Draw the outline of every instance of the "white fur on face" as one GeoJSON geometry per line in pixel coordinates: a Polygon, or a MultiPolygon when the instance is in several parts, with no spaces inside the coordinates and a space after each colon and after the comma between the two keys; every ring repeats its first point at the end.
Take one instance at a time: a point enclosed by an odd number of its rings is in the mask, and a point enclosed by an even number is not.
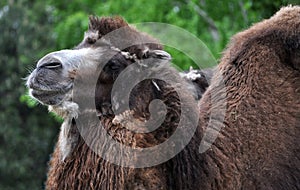
{"type": "Polygon", "coordinates": [[[60,134],[59,135],[58,144],[61,156],[61,161],[64,161],[72,151],[75,146],[76,146],[79,135],[79,133],[76,128],[74,129],[72,128],[77,127],[72,125],[72,120],[73,118],[77,118],[79,113],[79,108],[77,104],[73,102],[69,101],[65,101],[59,106],[49,106],[49,111],[53,112],[63,117],[64,118],[64,122],[61,126],[60,134]]]}

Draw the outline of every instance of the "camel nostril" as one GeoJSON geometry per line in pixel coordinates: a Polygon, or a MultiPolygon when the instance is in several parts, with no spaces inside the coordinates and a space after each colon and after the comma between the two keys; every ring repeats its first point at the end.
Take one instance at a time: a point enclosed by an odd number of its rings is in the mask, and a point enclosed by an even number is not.
{"type": "Polygon", "coordinates": [[[48,62],[50,63],[46,63],[41,66],[45,68],[52,69],[61,68],[62,66],[63,65],[59,62],[48,62]]]}

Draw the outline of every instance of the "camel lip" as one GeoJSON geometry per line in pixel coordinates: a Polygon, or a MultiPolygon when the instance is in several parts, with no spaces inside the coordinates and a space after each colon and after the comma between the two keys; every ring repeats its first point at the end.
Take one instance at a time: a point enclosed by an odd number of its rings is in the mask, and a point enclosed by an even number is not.
{"type": "Polygon", "coordinates": [[[56,90],[47,90],[41,89],[31,88],[30,90],[32,94],[40,96],[41,95],[45,96],[49,95],[53,95],[64,94],[60,91],[56,90]]]}
{"type": "Polygon", "coordinates": [[[44,86],[40,84],[36,84],[30,83],[31,84],[27,85],[30,91],[33,91],[39,94],[64,94],[68,92],[73,88],[73,84],[71,83],[62,87],[63,88],[51,88],[47,86],[44,86]]]}
{"type": "Polygon", "coordinates": [[[45,105],[57,105],[62,101],[65,96],[66,93],[59,91],[46,91],[42,90],[30,89],[29,92],[30,96],[32,97],[41,103],[45,105]]]}
{"type": "Polygon", "coordinates": [[[35,86],[31,86],[29,89],[29,90],[34,91],[40,93],[59,93],[62,91],[59,89],[52,89],[40,87],[35,86]]]}

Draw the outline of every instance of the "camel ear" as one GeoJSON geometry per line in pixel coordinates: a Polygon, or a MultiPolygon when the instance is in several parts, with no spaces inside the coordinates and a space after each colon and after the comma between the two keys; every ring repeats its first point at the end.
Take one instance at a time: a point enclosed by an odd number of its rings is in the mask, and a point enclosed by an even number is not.
{"type": "Polygon", "coordinates": [[[165,51],[161,50],[153,50],[147,49],[149,50],[144,51],[143,58],[153,58],[166,60],[170,60],[172,59],[170,54],[165,51]]]}

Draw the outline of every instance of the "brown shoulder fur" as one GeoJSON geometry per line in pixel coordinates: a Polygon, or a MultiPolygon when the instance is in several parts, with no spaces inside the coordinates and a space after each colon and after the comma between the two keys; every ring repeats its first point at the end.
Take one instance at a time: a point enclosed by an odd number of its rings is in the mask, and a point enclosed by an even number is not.
{"type": "MultiPolygon", "coordinates": [[[[224,125],[215,143],[203,156],[207,163],[206,169],[209,177],[203,181],[204,189],[300,189],[300,151],[299,147],[300,123],[300,38],[300,6],[283,8],[271,18],[254,25],[249,29],[234,36],[223,56],[218,68],[219,72],[212,78],[212,83],[221,79],[225,83],[227,94],[227,108],[224,125]]],[[[211,109],[209,94],[217,93],[213,83],[201,101],[200,107],[202,108],[200,116],[204,122],[203,127],[208,120],[211,109]]]]}

